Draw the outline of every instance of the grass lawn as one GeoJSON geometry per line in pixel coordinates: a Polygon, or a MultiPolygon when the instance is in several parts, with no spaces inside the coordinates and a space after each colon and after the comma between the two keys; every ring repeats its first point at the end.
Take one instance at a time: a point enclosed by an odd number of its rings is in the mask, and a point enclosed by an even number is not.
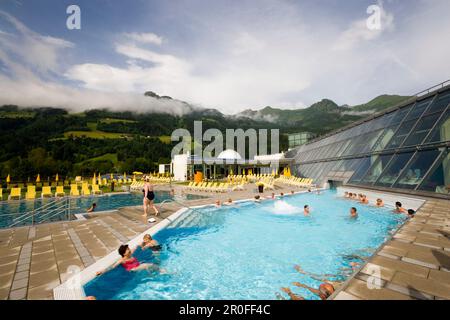
{"type": "Polygon", "coordinates": [[[117,154],[115,153],[109,153],[98,157],[88,159],[78,163],[76,164],[80,165],[92,161],[107,160],[111,161],[115,166],[118,162],[117,154]]]}
{"type": "Polygon", "coordinates": [[[115,133],[105,132],[97,130],[93,131],[69,131],[64,133],[64,138],[66,139],[70,137],[70,136],[77,137],[83,137],[95,139],[120,139],[128,137],[129,135],[121,133],[115,133]]]}
{"type": "Polygon", "coordinates": [[[138,121],[123,119],[105,118],[100,120],[101,123],[111,124],[112,123],[135,123],[138,121]]]}

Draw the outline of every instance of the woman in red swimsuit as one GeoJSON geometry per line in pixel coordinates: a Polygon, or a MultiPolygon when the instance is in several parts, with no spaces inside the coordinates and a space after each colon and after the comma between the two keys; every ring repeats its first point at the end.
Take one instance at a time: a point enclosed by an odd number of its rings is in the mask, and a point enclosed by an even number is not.
{"type": "Polygon", "coordinates": [[[128,245],[121,245],[118,250],[119,254],[123,257],[116,262],[116,263],[102,271],[96,273],[97,276],[102,274],[120,265],[128,271],[136,271],[153,269],[157,269],[157,267],[150,263],[140,263],[135,257],[131,257],[136,249],[131,250],[128,245]]]}

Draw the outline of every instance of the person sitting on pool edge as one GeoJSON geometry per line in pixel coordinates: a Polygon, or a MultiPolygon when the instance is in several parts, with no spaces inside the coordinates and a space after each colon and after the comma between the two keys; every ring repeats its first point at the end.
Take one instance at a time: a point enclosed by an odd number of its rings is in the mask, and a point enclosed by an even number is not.
{"type": "Polygon", "coordinates": [[[358,218],[358,216],[357,209],[354,207],[353,206],[350,210],[350,218],[354,218],[354,219],[358,218]]]}
{"type": "Polygon", "coordinates": [[[309,216],[310,212],[309,205],[304,205],[304,216],[309,216]]]}
{"type": "Polygon", "coordinates": [[[349,192],[346,191],[344,194],[344,198],[349,198],[349,192]]]}
{"type": "Polygon", "coordinates": [[[140,263],[135,257],[131,257],[136,249],[131,250],[128,245],[121,245],[118,250],[118,252],[122,257],[115,263],[112,266],[108,267],[102,271],[99,271],[95,274],[98,276],[115,268],[120,265],[127,271],[131,271],[136,272],[134,271],[148,270],[156,267],[152,264],[148,263],[140,263]]]}
{"type": "Polygon", "coordinates": [[[380,198],[379,197],[376,201],[376,206],[379,207],[383,207],[384,205],[384,203],[382,199],[380,198]]]}
{"type": "Polygon", "coordinates": [[[96,207],[96,203],[93,203],[91,207],[87,210],[87,213],[91,213],[95,211],[96,207]]]}
{"type": "Polygon", "coordinates": [[[155,240],[152,238],[150,234],[146,234],[143,238],[143,242],[141,243],[141,247],[143,250],[146,249],[150,249],[154,251],[158,251],[162,249],[161,245],[155,240]]]}
{"type": "Polygon", "coordinates": [[[407,213],[407,210],[402,207],[402,203],[398,201],[395,203],[395,207],[396,207],[394,211],[396,213],[407,213]]]}

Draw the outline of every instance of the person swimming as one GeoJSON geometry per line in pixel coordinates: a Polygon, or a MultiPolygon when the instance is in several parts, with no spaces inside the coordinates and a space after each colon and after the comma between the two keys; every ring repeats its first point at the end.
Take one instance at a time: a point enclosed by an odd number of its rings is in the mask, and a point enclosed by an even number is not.
{"type": "Polygon", "coordinates": [[[359,201],[363,204],[368,204],[369,202],[369,200],[368,200],[366,195],[361,195],[361,200],[359,201]]]}
{"type": "Polygon", "coordinates": [[[107,272],[115,268],[120,265],[127,271],[133,271],[133,272],[137,271],[155,269],[155,265],[148,263],[140,263],[133,255],[136,249],[131,250],[128,245],[121,245],[118,250],[121,257],[118,261],[111,266],[101,271],[99,271],[95,274],[98,276],[107,272]]]}
{"type": "Polygon", "coordinates": [[[384,205],[384,203],[382,199],[380,198],[379,197],[376,201],[376,206],[379,207],[383,207],[384,205]]]}
{"type": "Polygon", "coordinates": [[[413,218],[414,217],[416,212],[414,212],[416,211],[412,209],[408,209],[408,214],[407,214],[409,218],[413,218]]]}
{"type": "Polygon", "coordinates": [[[148,249],[150,249],[154,251],[158,251],[162,249],[161,245],[155,240],[152,238],[150,234],[146,234],[143,238],[143,242],[141,243],[141,247],[143,250],[148,249]]]}
{"type": "Polygon", "coordinates": [[[359,217],[358,216],[357,209],[354,207],[353,206],[350,210],[350,218],[351,218],[355,219],[359,217]]]}
{"type": "Polygon", "coordinates": [[[309,216],[310,212],[310,210],[309,205],[304,205],[304,212],[303,210],[304,216],[309,216]]]}
{"type": "Polygon", "coordinates": [[[259,203],[261,202],[261,198],[260,195],[255,195],[254,200],[254,202],[259,203]]]}
{"type": "Polygon", "coordinates": [[[394,212],[397,213],[407,213],[407,210],[402,207],[402,203],[397,201],[395,204],[395,208],[394,212]]]}
{"type": "Polygon", "coordinates": [[[230,198],[228,198],[227,202],[226,202],[223,204],[229,206],[234,205],[233,200],[230,198]]]}
{"type": "Polygon", "coordinates": [[[346,191],[344,194],[344,198],[349,198],[349,192],[346,191]]]}
{"type": "Polygon", "coordinates": [[[216,200],[215,205],[217,207],[221,207],[221,203],[220,200],[216,200]]]}

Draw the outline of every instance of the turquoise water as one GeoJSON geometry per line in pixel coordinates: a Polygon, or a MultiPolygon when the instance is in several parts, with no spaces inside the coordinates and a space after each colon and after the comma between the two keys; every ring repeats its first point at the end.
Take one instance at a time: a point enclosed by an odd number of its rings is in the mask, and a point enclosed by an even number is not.
{"type": "Polygon", "coordinates": [[[391,208],[377,208],[358,204],[350,200],[338,198],[333,190],[319,194],[304,194],[286,197],[281,200],[268,200],[261,203],[242,203],[233,207],[209,207],[184,214],[167,228],[154,235],[164,248],[160,253],[138,250],[135,254],[139,261],[157,263],[168,274],[151,273],[147,271],[127,272],[121,266],[89,282],[85,287],[86,294],[95,296],[99,299],[275,299],[286,296],[279,288],[286,287],[308,299],[318,299],[308,291],[293,286],[291,282],[298,281],[317,288],[320,282],[296,271],[293,266],[297,264],[307,271],[322,274],[336,274],[335,280],[345,280],[352,272],[348,270],[350,262],[359,260],[349,255],[370,256],[403,221],[404,217],[393,213],[391,208]],[[355,220],[349,219],[349,210],[352,205],[358,209],[359,217],[355,220]],[[303,204],[310,204],[311,216],[303,216],[303,204]]]}
{"type": "MultiPolygon", "coordinates": [[[[95,202],[97,205],[97,211],[105,211],[127,206],[141,205],[143,197],[142,193],[125,193],[121,194],[116,194],[85,197],[77,197],[71,199],[72,214],[81,213],[85,213],[88,208],[95,202]]],[[[0,202],[0,228],[6,227],[12,223],[25,212],[30,212],[35,209],[40,207],[45,204],[54,200],[54,198],[46,198],[44,199],[37,199],[34,201],[8,201],[0,202]]],[[[171,195],[165,191],[155,191],[155,203],[159,203],[163,201],[172,199],[171,195]]],[[[188,200],[202,198],[201,196],[186,194],[180,200],[188,200]]],[[[54,217],[48,221],[56,221],[67,220],[67,214],[62,214],[59,216],[54,217]]],[[[20,224],[20,226],[31,224],[31,217],[30,219],[20,224]]],[[[35,217],[38,222],[40,217],[35,217]]]]}

